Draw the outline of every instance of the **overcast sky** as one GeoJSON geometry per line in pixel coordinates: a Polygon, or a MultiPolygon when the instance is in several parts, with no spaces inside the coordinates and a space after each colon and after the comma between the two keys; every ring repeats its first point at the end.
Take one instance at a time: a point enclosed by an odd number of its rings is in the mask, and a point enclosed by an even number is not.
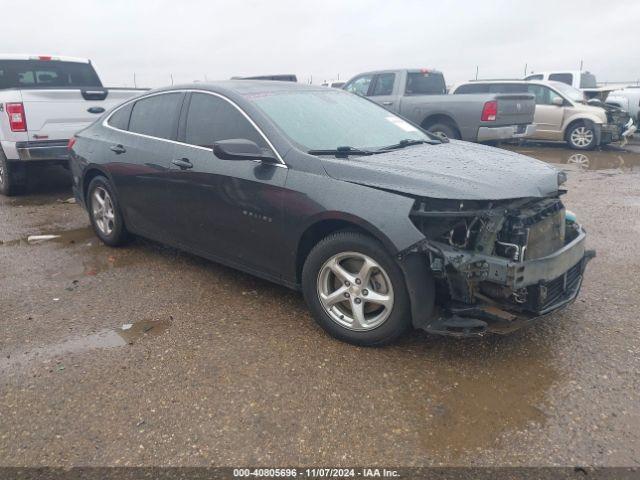
{"type": "Polygon", "coordinates": [[[339,77],[344,79],[367,69],[430,67],[444,71],[448,84],[474,78],[477,64],[481,78],[522,77],[526,63],[528,72],[555,69],[578,69],[581,62],[602,81],[626,81],[640,79],[640,0],[563,0],[495,1],[473,0],[448,1],[406,0],[266,0],[0,0],[3,23],[0,29],[0,53],[56,54],[91,58],[106,86],[132,86],[135,71],[138,86],[156,87],[171,83],[171,73],[176,83],[230,78],[234,75],[278,73],[295,73],[301,81],[318,83],[339,77]]]}

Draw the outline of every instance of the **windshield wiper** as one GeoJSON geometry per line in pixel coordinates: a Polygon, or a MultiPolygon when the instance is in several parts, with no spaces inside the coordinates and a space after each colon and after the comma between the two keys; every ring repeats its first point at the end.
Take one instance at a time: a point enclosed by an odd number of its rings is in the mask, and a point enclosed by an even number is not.
{"type": "Polygon", "coordinates": [[[404,148],[409,146],[428,143],[433,145],[443,143],[437,140],[432,141],[412,139],[402,139],[399,143],[382,147],[376,151],[384,151],[404,148]]]}
{"type": "Polygon", "coordinates": [[[306,153],[313,155],[334,155],[339,158],[345,158],[351,155],[373,155],[375,152],[368,150],[361,149],[348,146],[341,146],[334,149],[322,149],[310,150],[306,153]]]}

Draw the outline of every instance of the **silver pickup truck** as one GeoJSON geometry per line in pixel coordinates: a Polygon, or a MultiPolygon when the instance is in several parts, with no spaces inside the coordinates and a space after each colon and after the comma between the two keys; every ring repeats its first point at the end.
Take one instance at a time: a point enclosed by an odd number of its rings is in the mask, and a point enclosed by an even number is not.
{"type": "Polygon", "coordinates": [[[347,82],[343,88],[350,92],[367,97],[436,135],[476,142],[504,140],[531,136],[537,128],[534,123],[535,101],[534,96],[529,94],[483,94],[459,96],[448,95],[443,74],[439,71],[427,69],[375,71],[359,74],[347,82]]]}
{"type": "Polygon", "coordinates": [[[66,165],[68,161],[67,144],[74,134],[91,123],[106,111],[129,98],[143,93],[144,89],[132,89],[104,88],[90,61],[86,59],[37,55],[0,55],[0,194],[15,195],[24,191],[27,180],[27,164],[58,163],[66,165]]]}

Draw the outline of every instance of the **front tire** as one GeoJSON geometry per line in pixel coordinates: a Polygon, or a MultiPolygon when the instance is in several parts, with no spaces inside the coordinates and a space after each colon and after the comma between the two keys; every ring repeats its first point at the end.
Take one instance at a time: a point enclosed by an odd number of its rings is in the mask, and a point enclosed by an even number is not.
{"type": "Polygon", "coordinates": [[[380,346],[388,344],[400,337],[410,326],[410,303],[402,271],[396,262],[377,241],[359,232],[343,231],[328,236],[315,246],[309,254],[303,267],[302,278],[303,294],[315,320],[327,333],[346,342],[363,346],[380,346]]]}
{"type": "Polygon", "coordinates": [[[591,125],[584,123],[577,123],[571,127],[567,133],[567,142],[572,149],[581,150],[592,150],[596,145],[596,135],[595,128],[591,125]]]}
{"type": "Polygon", "coordinates": [[[114,190],[106,177],[102,176],[96,176],[91,181],[88,187],[87,192],[86,203],[91,223],[95,233],[104,243],[110,246],[118,246],[124,244],[129,238],[114,190]]]}
{"type": "Polygon", "coordinates": [[[13,196],[25,193],[27,184],[26,175],[26,165],[20,162],[10,162],[0,148],[0,193],[6,196],[13,196]]]}

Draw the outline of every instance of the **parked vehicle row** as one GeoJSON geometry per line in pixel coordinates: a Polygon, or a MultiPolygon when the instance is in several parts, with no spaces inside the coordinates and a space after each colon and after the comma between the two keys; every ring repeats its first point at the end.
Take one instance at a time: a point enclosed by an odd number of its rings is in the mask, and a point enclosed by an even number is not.
{"type": "Polygon", "coordinates": [[[144,236],[302,291],[315,320],[332,336],[359,345],[380,345],[391,342],[411,327],[442,335],[479,336],[487,332],[508,333],[571,303],[579,293],[585,266],[594,253],[585,249],[586,234],[573,215],[567,215],[561,200],[563,173],[544,163],[512,152],[434,136],[373,102],[340,90],[281,82],[240,80],[160,89],[124,103],[76,135],[70,143],[75,195],[87,211],[97,236],[108,245],[121,245],[131,233],[144,236]]]}
{"type": "Polygon", "coordinates": [[[343,88],[349,92],[364,96],[420,126],[427,131],[444,137],[476,142],[522,138],[532,135],[535,130],[534,119],[535,101],[533,95],[526,93],[485,93],[460,97],[448,96],[444,76],[437,70],[423,69],[413,70],[389,70],[369,72],[357,75],[346,83],[343,88]]]}
{"type": "Polygon", "coordinates": [[[12,55],[1,55],[0,63],[0,193],[7,195],[17,194],[23,191],[27,180],[27,164],[44,163],[60,163],[67,166],[68,156],[67,143],[74,134],[100,117],[103,113],[127,99],[142,93],[145,89],[104,88],[90,60],[67,57],[12,55]]]}
{"type": "Polygon", "coordinates": [[[628,114],[621,110],[608,111],[601,107],[591,105],[586,102],[583,93],[579,90],[562,82],[534,80],[526,81],[510,80],[497,80],[495,81],[474,81],[458,85],[451,90],[453,95],[491,93],[530,93],[534,95],[536,103],[534,120],[537,128],[530,138],[539,140],[566,141],[571,148],[582,150],[588,150],[601,145],[619,141],[635,133],[635,127],[628,114]]]}

